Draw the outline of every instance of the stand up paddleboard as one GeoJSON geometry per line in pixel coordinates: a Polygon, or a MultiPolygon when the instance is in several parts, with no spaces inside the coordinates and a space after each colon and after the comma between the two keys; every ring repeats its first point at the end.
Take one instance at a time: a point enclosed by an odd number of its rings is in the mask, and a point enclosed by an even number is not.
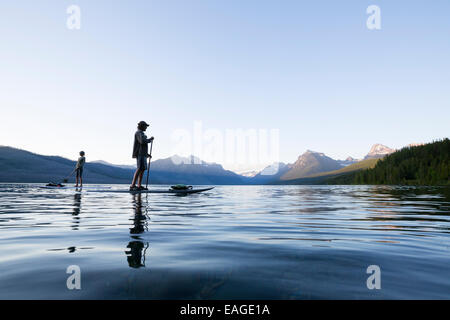
{"type": "Polygon", "coordinates": [[[171,189],[163,190],[142,190],[138,191],[122,190],[86,190],[89,192],[93,192],[114,193],[120,193],[141,194],[151,193],[170,194],[189,194],[198,193],[214,189],[214,187],[209,187],[207,188],[195,189],[175,190],[171,189]]]}
{"type": "MultiPolygon", "coordinates": [[[[67,186],[39,186],[39,188],[43,189],[62,190],[68,190],[75,189],[79,190],[90,189],[101,189],[97,186],[85,186],[81,187],[67,186]]],[[[103,189],[109,189],[112,187],[100,187],[103,189]]]]}
{"type": "Polygon", "coordinates": [[[69,190],[82,191],[84,190],[88,192],[113,193],[119,193],[142,194],[152,193],[167,194],[192,194],[207,191],[214,189],[214,187],[202,188],[197,189],[191,188],[178,190],[176,189],[156,190],[158,189],[143,190],[137,191],[139,190],[115,190],[110,187],[88,186],[83,187],[65,186],[40,186],[39,188],[43,189],[58,190],[69,190]]]}

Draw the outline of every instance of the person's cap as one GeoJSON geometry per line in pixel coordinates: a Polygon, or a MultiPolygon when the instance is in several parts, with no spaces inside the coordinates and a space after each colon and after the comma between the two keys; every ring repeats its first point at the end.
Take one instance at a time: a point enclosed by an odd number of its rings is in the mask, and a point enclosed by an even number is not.
{"type": "Polygon", "coordinates": [[[144,121],[140,121],[138,124],[138,126],[144,126],[148,127],[150,125],[148,124],[144,121]]]}

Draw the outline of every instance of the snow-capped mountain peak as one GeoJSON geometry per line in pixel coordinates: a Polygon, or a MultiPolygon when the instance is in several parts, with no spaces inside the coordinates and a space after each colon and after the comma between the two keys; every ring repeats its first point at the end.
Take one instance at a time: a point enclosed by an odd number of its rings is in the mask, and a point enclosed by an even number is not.
{"type": "Polygon", "coordinates": [[[378,158],[383,157],[396,151],[395,149],[392,149],[384,145],[380,144],[375,144],[375,146],[374,144],[367,155],[366,155],[365,159],[372,158],[378,158]]]}
{"type": "Polygon", "coordinates": [[[235,172],[238,174],[245,177],[251,178],[255,176],[260,172],[256,170],[252,170],[250,171],[243,171],[235,172]]]}

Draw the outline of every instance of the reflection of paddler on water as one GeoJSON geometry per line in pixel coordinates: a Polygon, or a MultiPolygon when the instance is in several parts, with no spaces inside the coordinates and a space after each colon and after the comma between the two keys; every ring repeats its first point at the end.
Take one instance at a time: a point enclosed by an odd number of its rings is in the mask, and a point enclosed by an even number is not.
{"type": "Polygon", "coordinates": [[[128,263],[130,267],[135,268],[145,267],[145,259],[146,251],[149,245],[146,241],[144,245],[144,243],[139,235],[146,231],[147,227],[147,218],[146,214],[143,214],[143,208],[141,194],[134,194],[133,197],[133,203],[134,211],[133,226],[130,230],[130,235],[134,240],[129,242],[127,246],[129,250],[125,251],[127,258],[128,263]]]}
{"type": "Polygon", "coordinates": [[[73,222],[72,229],[74,230],[78,230],[80,219],[79,215],[81,211],[81,193],[75,193],[74,198],[74,204],[72,216],[73,216],[73,222]]]}

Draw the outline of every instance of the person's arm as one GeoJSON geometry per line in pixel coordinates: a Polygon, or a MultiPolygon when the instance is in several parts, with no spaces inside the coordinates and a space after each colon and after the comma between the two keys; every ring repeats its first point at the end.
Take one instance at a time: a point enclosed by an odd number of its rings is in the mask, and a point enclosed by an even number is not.
{"type": "Polygon", "coordinates": [[[154,138],[152,137],[148,139],[147,139],[146,135],[142,132],[138,134],[136,135],[138,136],[136,136],[139,143],[139,144],[150,143],[154,138]]]}
{"type": "Polygon", "coordinates": [[[149,143],[153,141],[154,137],[150,137],[148,140],[147,137],[145,134],[143,134],[144,138],[147,143],[149,143]]]}

